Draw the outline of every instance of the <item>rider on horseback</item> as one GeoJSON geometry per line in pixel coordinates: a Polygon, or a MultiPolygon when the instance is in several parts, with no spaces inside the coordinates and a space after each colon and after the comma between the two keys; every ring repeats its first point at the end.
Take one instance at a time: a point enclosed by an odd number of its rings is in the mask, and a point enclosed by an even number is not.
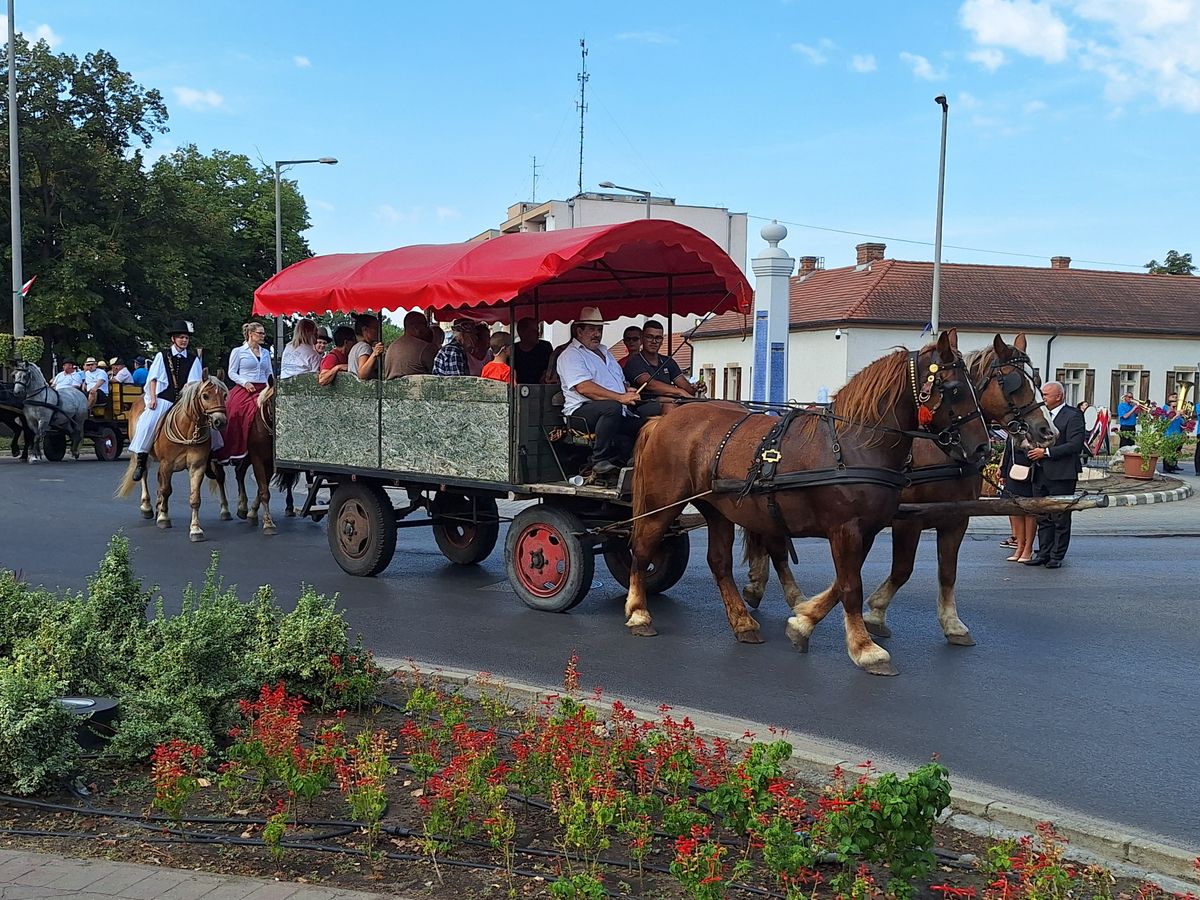
{"type": "Polygon", "coordinates": [[[156,355],[149,369],[144,392],[145,412],[137,421],[135,432],[130,441],[130,451],[137,454],[137,464],[132,478],[138,482],[144,477],[149,452],[153,445],[158,422],[174,402],[185,384],[201,380],[202,367],[198,354],[188,346],[194,331],[192,322],[178,319],[167,333],[172,345],[156,355]]]}

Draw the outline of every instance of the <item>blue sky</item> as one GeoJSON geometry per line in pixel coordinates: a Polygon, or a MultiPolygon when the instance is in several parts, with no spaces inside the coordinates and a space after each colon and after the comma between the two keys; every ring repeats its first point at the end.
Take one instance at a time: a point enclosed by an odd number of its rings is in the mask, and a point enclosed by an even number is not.
{"type": "MultiPolygon", "coordinates": [[[[589,80],[584,188],[607,179],[700,205],[721,205],[759,217],[882,236],[897,259],[931,259],[933,241],[940,118],[934,95],[949,96],[950,121],[944,241],[946,261],[1045,265],[1051,255],[1068,255],[1089,269],[1139,265],[1172,249],[1200,252],[1196,226],[1200,98],[1200,9],[1190,0],[957,0],[953,2],[602,2],[442,3],[177,0],[17,0],[17,28],[51,38],[60,53],[107,49],[144,85],[161,89],[170,110],[170,132],[155,143],[158,153],[186,143],[241,152],[262,160],[331,155],[341,163],[293,170],[312,212],[311,246],[319,253],[463,240],[502,221],[508,205],[531,197],[531,157],[541,165],[538,199],[570,197],[577,183],[579,38],[589,41],[589,80]]],[[[857,236],[793,225],[784,246],[794,255],[822,255],[829,267],[851,263],[857,236]]],[[[763,246],[752,218],[750,254],[763,246]]]]}

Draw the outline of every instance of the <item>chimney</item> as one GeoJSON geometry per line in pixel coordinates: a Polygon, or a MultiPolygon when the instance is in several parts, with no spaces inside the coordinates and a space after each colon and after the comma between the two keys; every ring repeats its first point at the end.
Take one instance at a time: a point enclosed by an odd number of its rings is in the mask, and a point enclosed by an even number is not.
{"type": "Polygon", "coordinates": [[[799,268],[798,275],[805,276],[810,274],[817,270],[818,266],[818,257],[814,256],[802,256],[799,261],[799,268]]]}
{"type": "Polygon", "coordinates": [[[886,245],[882,243],[861,243],[856,245],[857,257],[857,266],[864,266],[869,264],[874,261],[884,260],[886,245]]]}
{"type": "Polygon", "coordinates": [[[1051,258],[1050,263],[1052,269],[1067,269],[1070,267],[1071,257],[1065,256],[1056,256],[1051,258]]]}

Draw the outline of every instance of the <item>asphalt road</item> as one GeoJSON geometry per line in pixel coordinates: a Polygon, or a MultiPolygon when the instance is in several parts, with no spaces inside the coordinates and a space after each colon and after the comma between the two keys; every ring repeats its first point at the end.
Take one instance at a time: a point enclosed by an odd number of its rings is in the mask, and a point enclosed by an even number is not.
{"type": "MultiPolygon", "coordinates": [[[[863,748],[871,755],[919,764],[937,751],[952,773],[1200,847],[1200,761],[1200,669],[1196,655],[1196,538],[1076,537],[1065,567],[1055,572],[1006,563],[994,537],[966,542],[960,574],[959,609],[979,643],[973,648],[948,647],[936,622],[932,545],[924,544],[917,574],[892,606],[890,651],[902,674],[891,680],[864,675],[848,661],[836,612],[817,629],[809,655],[796,654],[783,634],[787,610],[774,584],[758,614],[767,643],[739,646],[731,637],[705,563],[702,533],[695,535],[690,573],[669,595],[652,601],[659,638],[632,639],[622,626],[622,592],[600,564],[592,594],[569,615],[551,615],[526,609],[505,586],[501,548],[483,566],[459,568],[444,561],[425,529],[401,530],[395,561],[378,579],[355,579],[343,574],[328,554],[323,524],[279,518],[280,535],[267,539],[241,522],[218,522],[207,491],[203,513],[209,543],[188,543],[184,503],[170,532],[137,517],[136,503],[110,499],[121,467],[91,459],[32,467],[0,460],[0,565],[21,570],[30,582],[81,589],[113,532],[123,528],[135,544],[138,571],[177,605],[182,585],[201,577],[212,550],[222,551],[222,574],[245,590],[270,582],[287,605],[302,581],[341,595],[348,619],[379,656],[414,658],[556,685],[570,651],[579,650],[584,684],[645,701],[695,707],[747,718],[863,748]]],[[[828,584],[833,570],[822,542],[800,541],[797,577],[810,594],[828,584]]],[[[884,577],[890,554],[886,534],[868,562],[864,580],[873,586],[884,577]]]]}

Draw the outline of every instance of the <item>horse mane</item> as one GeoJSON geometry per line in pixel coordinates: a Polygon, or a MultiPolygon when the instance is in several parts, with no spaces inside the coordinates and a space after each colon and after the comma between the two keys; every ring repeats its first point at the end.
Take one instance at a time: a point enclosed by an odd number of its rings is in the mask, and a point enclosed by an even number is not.
{"type": "Polygon", "coordinates": [[[991,343],[980,349],[964,354],[963,358],[967,368],[969,378],[974,385],[980,385],[989,373],[992,366],[999,359],[994,347],[991,343]]]}
{"type": "Polygon", "coordinates": [[[177,420],[193,412],[192,407],[197,405],[199,401],[199,393],[206,383],[214,385],[221,391],[222,395],[227,395],[229,389],[222,381],[214,376],[209,376],[198,381],[186,383],[180,391],[175,401],[161,419],[164,426],[169,420],[174,427],[177,420]]]}
{"type": "MultiPolygon", "coordinates": [[[[856,374],[835,394],[833,408],[837,415],[847,419],[869,425],[878,424],[892,410],[903,393],[910,389],[908,368],[909,350],[899,346],[887,355],[873,362],[856,374]]],[[[931,344],[922,349],[922,353],[931,348],[931,344]]]]}

